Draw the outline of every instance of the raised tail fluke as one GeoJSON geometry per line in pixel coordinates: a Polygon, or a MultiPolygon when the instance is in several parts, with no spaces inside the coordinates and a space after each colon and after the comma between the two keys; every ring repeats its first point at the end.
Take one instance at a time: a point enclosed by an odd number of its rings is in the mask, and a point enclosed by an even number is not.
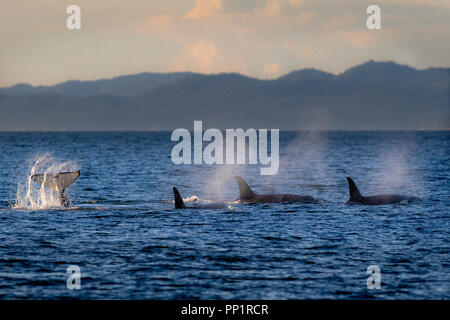
{"type": "Polygon", "coordinates": [[[35,174],[31,176],[31,179],[41,185],[45,186],[54,190],[58,192],[61,204],[66,207],[70,205],[70,202],[65,193],[65,189],[76,181],[80,175],[80,171],[79,170],[75,172],[64,172],[56,174],[52,174],[48,173],[44,174],[35,174]]]}
{"type": "Polygon", "coordinates": [[[249,199],[255,196],[255,194],[248,185],[243,178],[239,176],[235,176],[234,178],[238,184],[240,192],[240,199],[246,200],[244,199],[249,199]]]}
{"type": "Polygon", "coordinates": [[[362,196],[357,187],[354,181],[349,177],[347,177],[347,181],[348,181],[350,197],[349,201],[356,201],[361,199],[362,197],[362,196]]]}
{"type": "Polygon", "coordinates": [[[64,172],[56,174],[49,174],[51,173],[43,174],[35,174],[31,176],[32,180],[38,183],[54,190],[58,192],[63,192],[65,189],[76,181],[80,175],[80,171],[79,170],[75,172],[64,172]]]}
{"type": "Polygon", "coordinates": [[[183,200],[177,188],[175,187],[173,187],[174,196],[175,202],[175,208],[178,209],[182,209],[186,208],[183,200]]]}

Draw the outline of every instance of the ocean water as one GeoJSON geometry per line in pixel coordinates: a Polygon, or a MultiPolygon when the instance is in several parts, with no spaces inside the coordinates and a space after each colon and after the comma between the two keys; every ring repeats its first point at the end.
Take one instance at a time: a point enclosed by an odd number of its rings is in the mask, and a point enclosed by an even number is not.
{"type": "Polygon", "coordinates": [[[257,165],[173,165],[170,156],[174,143],[170,141],[170,132],[124,133],[0,133],[0,299],[358,299],[450,299],[450,293],[450,180],[450,132],[280,132],[280,169],[276,176],[261,176],[257,165]],[[320,199],[320,204],[240,204],[235,201],[239,194],[233,175],[241,175],[257,193],[277,192],[310,195],[320,199]],[[30,172],[76,170],[81,170],[81,177],[66,191],[72,202],[69,208],[59,207],[52,194],[28,179],[30,172]],[[424,200],[415,203],[379,206],[345,205],[348,198],[347,175],[354,179],[363,194],[396,193],[418,196],[424,200]],[[219,210],[174,210],[172,189],[178,187],[187,204],[226,200],[227,208],[219,210]],[[79,265],[82,277],[80,290],[69,290],[66,286],[68,265],[79,265]],[[381,271],[381,288],[369,290],[367,286],[367,267],[377,264],[381,271]]]}

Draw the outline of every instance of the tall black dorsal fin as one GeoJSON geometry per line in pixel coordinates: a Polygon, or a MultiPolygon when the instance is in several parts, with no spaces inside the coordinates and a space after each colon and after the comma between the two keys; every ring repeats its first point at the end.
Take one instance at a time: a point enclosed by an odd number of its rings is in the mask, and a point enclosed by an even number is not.
{"type": "Polygon", "coordinates": [[[348,184],[349,186],[350,200],[358,200],[362,198],[362,196],[357,187],[354,181],[349,177],[347,177],[348,184]]]}
{"type": "Polygon", "coordinates": [[[255,196],[255,194],[248,185],[243,178],[239,176],[236,176],[234,177],[237,182],[239,186],[240,192],[240,199],[250,199],[251,197],[255,196]]]}
{"type": "Polygon", "coordinates": [[[182,198],[177,188],[175,187],[173,187],[174,196],[175,202],[175,208],[178,209],[182,209],[186,208],[182,198]]]}

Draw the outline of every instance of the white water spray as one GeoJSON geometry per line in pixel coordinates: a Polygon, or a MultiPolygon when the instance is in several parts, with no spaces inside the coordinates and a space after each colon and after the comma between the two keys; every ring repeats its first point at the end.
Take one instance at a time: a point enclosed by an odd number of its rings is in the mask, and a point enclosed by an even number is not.
{"type": "Polygon", "coordinates": [[[26,177],[25,181],[19,181],[18,184],[16,198],[13,208],[20,209],[46,209],[50,208],[61,207],[59,195],[53,189],[45,187],[45,178],[42,184],[37,183],[30,178],[35,174],[56,174],[60,172],[71,171],[77,171],[77,166],[72,162],[60,162],[56,160],[49,154],[45,154],[45,155],[37,157],[33,164],[29,173],[26,177]]]}

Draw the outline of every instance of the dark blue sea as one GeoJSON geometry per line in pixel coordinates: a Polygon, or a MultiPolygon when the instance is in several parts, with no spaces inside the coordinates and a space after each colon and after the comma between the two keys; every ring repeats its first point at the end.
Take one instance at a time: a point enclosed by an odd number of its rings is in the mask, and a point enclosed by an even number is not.
{"type": "Polygon", "coordinates": [[[442,132],[280,132],[280,169],[276,176],[261,176],[257,165],[174,165],[171,160],[171,149],[176,143],[170,141],[171,132],[89,133],[0,133],[0,299],[418,299],[450,299],[450,132],[442,132]],[[31,172],[77,170],[82,171],[79,179],[66,190],[72,202],[69,208],[60,207],[51,195],[28,179],[31,172]],[[236,202],[240,192],[233,175],[241,175],[257,193],[290,193],[313,196],[320,199],[320,204],[243,204],[236,202]],[[352,176],[363,194],[398,193],[420,197],[423,201],[380,206],[345,205],[349,197],[346,176],[352,176]],[[226,201],[226,210],[175,210],[172,189],[175,185],[179,189],[187,204],[226,201]],[[70,265],[80,266],[81,274],[80,289],[68,290],[66,269],[70,265]],[[367,289],[367,267],[377,265],[381,272],[381,289],[367,289]]]}

